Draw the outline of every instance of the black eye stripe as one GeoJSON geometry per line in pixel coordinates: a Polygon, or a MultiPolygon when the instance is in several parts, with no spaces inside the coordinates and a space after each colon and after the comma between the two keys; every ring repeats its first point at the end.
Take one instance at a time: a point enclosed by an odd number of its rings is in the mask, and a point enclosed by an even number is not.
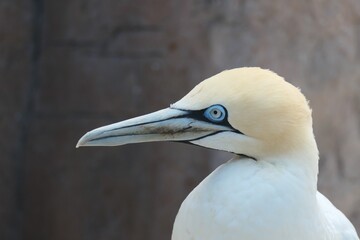
{"type": "Polygon", "coordinates": [[[226,108],[221,105],[225,112],[225,117],[222,121],[214,123],[214,122],[208,119],[204,116],[205,111],[209,108],[216,105],[213,105],[209,107],[204,109],[198,110],[192,110],[178,109],[181,110],[189,112],[184,115],[181,116],[184,117],[188,117],[193,119],[210,123],[216,125],[220,125],[225,126],[231,128],[234,132],[239,133],[244,135],[242,132],[236,129],[229,123],[228,118],[228,113],[226,108]]]}

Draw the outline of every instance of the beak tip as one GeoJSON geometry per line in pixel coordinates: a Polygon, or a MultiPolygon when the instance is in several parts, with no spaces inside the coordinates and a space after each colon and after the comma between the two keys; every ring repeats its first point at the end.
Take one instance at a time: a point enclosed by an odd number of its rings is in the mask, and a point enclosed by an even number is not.
{"type": "Polygon", "coordinates": [[[86,145],[88,141],[86,136],[88,135],[86,133],[84,136],[80,138],[76,145],[76,149],[77,148],[81,147],[86,146],[86,145]]]}

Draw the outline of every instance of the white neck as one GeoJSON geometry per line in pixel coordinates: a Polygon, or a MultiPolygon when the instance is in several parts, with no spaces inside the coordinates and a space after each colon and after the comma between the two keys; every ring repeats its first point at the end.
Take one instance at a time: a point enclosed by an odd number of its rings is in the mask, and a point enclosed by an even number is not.
{"type": "Polygon", "coordinates": [[[319,159],[318,154],[318,149],[312,132],[306,137],[306,141],[303,141],[304,144],[296,146],[297,148],[285,154],[261,159],[260,161],[265,161],[287,172],[291,175],[298,179],[303,186],[310,189],[312,192],[316,193],[317,189],[318,163],[319,159]]]}

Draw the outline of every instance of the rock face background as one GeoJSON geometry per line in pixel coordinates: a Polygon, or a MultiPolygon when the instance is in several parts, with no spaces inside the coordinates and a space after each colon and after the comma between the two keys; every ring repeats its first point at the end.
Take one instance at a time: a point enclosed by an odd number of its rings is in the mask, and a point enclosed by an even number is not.
{"type": "Polygon", "coordinates": [[[313,109],[315,132],[321,154],[319,182],[319,189],[333,201],[352,221],[360,230],[360,1],[312,0],[307,1],[265,0],[247,1],[221,0],[157,0],[153,1],[127,0],[0,0],[0,239],[9,240],[32,239],[42,240],[83,239],[165,240],[170,238],[173,221],[182,199],[214,168],[231,157],[226,154],[185,145],[168,143],[144,144],[114,148],[86,148],[75,150],[74,145],[83,133],[98,126],[163,108],[180,98],[197,83],[221,70],[241,66],[259,66],[272,69],[301,88],[308,98],[313,109]]]}

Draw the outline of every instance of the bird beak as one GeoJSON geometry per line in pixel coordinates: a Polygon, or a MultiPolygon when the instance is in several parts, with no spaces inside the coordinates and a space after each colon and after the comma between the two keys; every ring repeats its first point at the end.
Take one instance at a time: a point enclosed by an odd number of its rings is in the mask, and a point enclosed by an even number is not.
{"type": "Polygon", "coordinates": [[[191,142],[222,132],[234,130],[226,126],[214,124],[206,121],[197,113],[200,111],[190,111],[171,108],[167,108],[162,110],[152,113],[131,119],[109,125],[95,129],[87,133],[81,138],[77,144],[77,147],[84,146],[115,146],[133,143],[160,141],[170,141],[191,142]]]}

